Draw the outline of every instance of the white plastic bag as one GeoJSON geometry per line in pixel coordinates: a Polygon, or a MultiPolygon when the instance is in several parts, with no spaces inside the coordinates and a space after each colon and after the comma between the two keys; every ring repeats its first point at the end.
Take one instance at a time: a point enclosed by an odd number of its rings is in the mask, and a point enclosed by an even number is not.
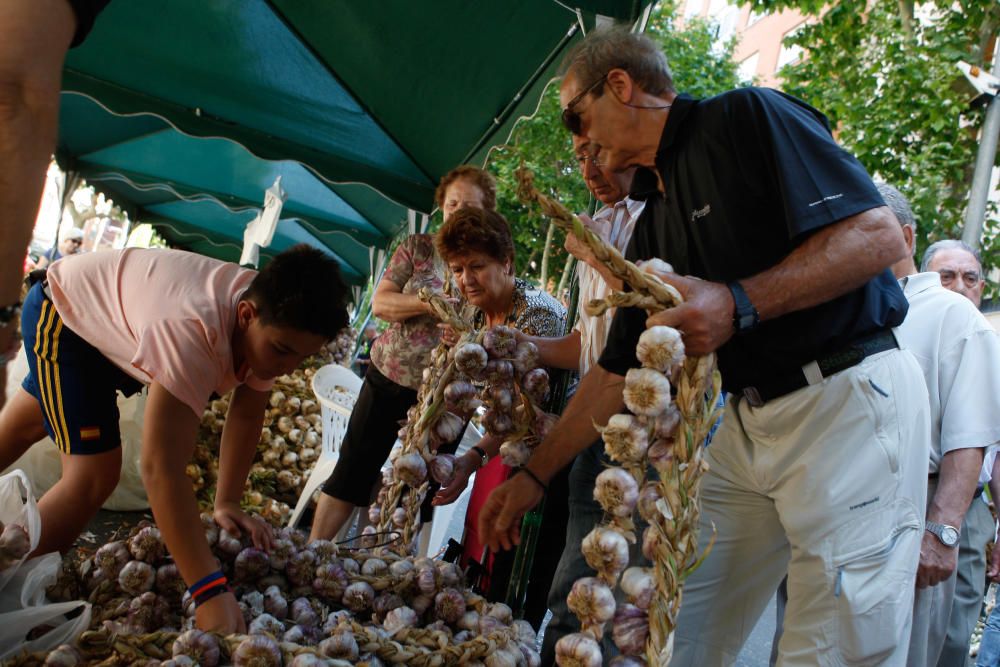
{"type": "MultiPolygon", "coordinates": [[[[37,558],[23,560],[0,573],[0,660],[22,651],[38,651],[47,650],[71,641],[90,625],[91,604],[81,601],[48,604],[45,594],[46,588],[56,581],[62,559],[57,552],[37,558]],[[51,630],[40,637],[29,641],[24,641],[29,632],[40,625],[52,626],[51,630]],[[82,607],[81,613],[72,619],[66,619],[65,614],[82,607]]],[[[16,470],[0,477],[0,520],[5,524],[18,523],[28,531],[30,552],[37,547],[40,536],[40,516],[30,482],[23,471],[16,470]]]]}

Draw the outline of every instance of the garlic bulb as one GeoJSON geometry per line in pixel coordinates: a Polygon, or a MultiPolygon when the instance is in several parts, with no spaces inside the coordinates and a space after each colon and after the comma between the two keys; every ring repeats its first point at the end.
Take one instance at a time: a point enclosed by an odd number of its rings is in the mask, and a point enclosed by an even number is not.
{"type": "Polygon", "coordinates": [[[522,375],[534,369],[538,363],[538,349],[536,345],[529,341],[523,341],[517,345],[514,352],[513,359],[513,364],[518,375],[522,375]]]}
{"type": "Polygon", "coordinates": [[[317,647],[320,653],[325,656],[331,658],[346,660],[353,662],[358,658],[359,652],[359,648],[353,633],[349,632],[338,632],[323,641],[317,647]]]}
{"type": "Polygon", "coordinates": [[[360,613],[371,609],[375,596],[374,588],[368,582],[360,581],[348,585],[343,595],[342,602],[347,608],[356,613],[360,613]]]}
{"type": "Polygon", "coordinates": [[[489,394],[489,401],[493,409],[505,413],[510,411],[513,407],[513,395],[510,389],[505,386],[495,386],[490,389],[489,394]]]}
{"type": "Polygon", "coordinates": [[[416,580],[417,587],[422,594],[431,596],[437,593],[437,578],[435,566],[431,565],[418,568],[416,580]]]}
{"type": "Polygon", "coordinates": [[[398,457],[394,463],[393,468],[397,478],[412,487],[417,488],[427,479],[427,466],[421,454],[417,452],[409,452],[398,457]]]}
{"type": "Polygon", "coordinates": [[[464,575],[460,567],[455,563],[444,561],[436,561],[436,567],[442,587],[452,587],[456,588],[460,586],[464,585],[464,575]]]}
{"type": "Polygon", "coordinates": [[[282,619],[286,617],[288,613],[288,603],[278,586],[272,585],[265,590],[263,596],[263,608],[265,612],[276,618],[282,619]]]}
{"type": "Polygon", "coordinates": [[[392,636],[402,631],[416,626],[418,622],[418,617],[416,612],[407,606],[403,606],[392,610],[387,614],[383,624],[384,629],[392,636]]]}
{"type": "Polygon", "coordinates": [[[131,600],[128,610],[128,624],[140,632],[151,632],[163,626],[170,611],[170,605],[161,597],[151,590],[131,600]]]}
{"type": "Polygon", "coordinates": [[[611,467],[604,470],[597,477],[595,482],[594,499],[598,501],[606,513],[619,518],[629,517],[633,514],[638,498],[639,490],[634,477],[622,468],[611,467]]]}
{"type": "Polygon", "coordinates": [[[152,589],[155,582],[155,572],[150,564],[142,561],[134,560],[126,564],[122,569],[118,576],[119,585],[123,591],[133,596],[137,596],[152,589]]]}
{"type": "Polygon", "coordinates": [[[467,610],[455,623],[456,627],[462,630],[467,630],[471,632],[477,632],[479,628],[479,613],[474,610],[467,610]]]}
{"type": "Polygon", "coordinates": [[[308,653],[300,653],[294,657],[290,664],[289,662],[290,667],[326,667],[329,662],[327,659],[308,653]]]}
{"type": "Polygon", "coordinates": [[[660,372],[646,368],[634,368],[627,371],[623,395],[624,401],[629,410],[637,415],[645,415],[654,417],[662,413],[668,408],[671,398],[670,381],[660,372]]]}
{"type": "Polygon", "coordinates": [[[368,519],[371,524],[376,525],[379,523],[381,516],[381,509],[379,505],[373,503],[368,509],[368,519]]]}
{"type": "Polygon", "coordinates": [[[537,368],[526,373],[522,379],[522,387],[526,394],[531,398],[534,403],[539,404],[543,403],[547,397],[549,392],[549,377],[547,371],[542,368],[537,368]]]}
{"type": "Polygon", "coordinates": [[[596,570],[612,584],[620,573],[627,567],[629,562],[628,543],[623,535],[615,530],[598,525],[582,540],[581,549],[587,563],[596,570]]]}
{"type": "Polygon", "coordinates": [[[357,561],[353,559],[349,558],[341,558],[341,564],[345,571],[350,575],[356,575],[361,573],[361,568],[357,561]]]}
{"type": "Polygon", "coordinates": [[[643,366],[662,372],[668,372],[684,360],[684,346],[680,332],[673,328],[665,326],[654,326],[647,329],[640,335],[636,350],[636,356],[643,366]]]}
{"type": "Polygon", "coordinates": [[[537,642],[537,634],[531,624],[527,621],[523,619],[518,619],[513,622],[513,626],[516,632],[516,638],[518,642],[532,646],[534,646],[537,642]]]}
{"type": "Polygon", "coordinates": [[[493,409],[488,409],[482,417],[482,423],[487,432],[493,435],[500,436],[504,436],[510,433],[514,430],[514,424],[509,414],[503,413],[493,409]]]}
{"type": "Polygon", "coordinates": [[[660,533],[655,525],[651,525],[644,530],[642,538],[642,552],[643,556],[652,562],[656,562],[658,555],[658,550],[661,543],[660,533]]]}
{"type": "Polygon", "coordinates": [[[412,561],[403,559],[392,562],[389,566],[389,570],[392,576],[395,578],[401,579],[414,570],[414,566],[412,561]]]}
{"type": "Polygon", "coordinates": [[[464,374],[473,378],[478,378],[485,369],[488,362],[488,355],[486,350],[480,345],[476,343],[466,343],[455,348],[454,358],[457,368],[464,374]]]}
{"type": "Polygon", "coordinates": [[[410,601],[409,606],[418,616],[422,616],[433,604],[433,597],[430,595],[424,594],[420,594],[413,597],[410,601]]]}
{"type": "Polygon", "coordinates": [[[284,570],[288,562],[292,555],[296,550],[294,545],[289,539],[278,537],[272,542],[272,546],[268,554],[270,566],[276,570],[284,570]]]}
{"type": "Polygon", "coordinates": [[[517,468],[526,465],[532,456],[532,449],[525,441],[521,440],[503,442],[499,450],[499,454],[504,465],[517,468]]]}
{"type": "Polygon", "coordinates": [[[673,439],[676,435],[681,418],[680,412],[676,404],[672,403],[668,409],[656,418],[655,423],[655,437],[658,439],[673,439]]]}
{"type": "Polygon", "coordinates": [[[673,457],[673,441],[667,440],[656,440],[647,451],[647,457],[649,464],[653,466],[657,471],[665,471],[669,467],[673,457]]]}
{"type": "Polygon", "coordinates": [[[629,602],[642,610],[648,610],[652,597],[656,590],[656,586],[652,568],[640,567],[629,567],[622,575],[620,585],[622,592],[626,595],[629,602]]]}
{"type": "Polygon", "coordinates": [[[498,359],[490,359],[485,368],[484,375],[487,381],[495,385],[501,385],[508,384],[513,381],[514,375],[514,371],[513,364],[509,361],[498,359]]]}
{"type": "Polygon", "coordinates": [[[456,414],[445,411],[439,417],[432,427],[432,433],[437,442],[442,444],[454,442],[462,435],[462,431],[465,424],[464,420],[456,414]]]}
{"type": "Polygon", "coordinates": [[[254,547],[248,547],[240,552],[237,556],[234,562],[234,579],[237,581],[252,581],[260,578],[268,573],[270,568],[270,560],[266,552],[254,547]]]}
{"type": "Polygon", "coordinates": [[[431,462],[429,467],[430,475],[436,482],[443,486],[447,486],[454,478],[454,470],[456,458],[453,454],[438,454],[431,462]]]}
{"type": "Polygon", "coordinates": [[[104,572],[109,574],[109,576],[116,576],[131,558],[130,554],[123,541],[113,541],[102,546],[97,550],[94,556],[94,563],[104,572]]]}
{"type": "Polygon", "coordinates": [[[316,571],[316,575],[313,581],[313,588],[318,595],[335,600],[341,599],[347,586],[349,585],[349,579],[345,570],[337,563],[327,563],[317,567],[316,571]]]}
{"type": "Polygon", "coordinates": [[[477,392],[475,386],[467,380],[454,380],[445,387],[443,394],[446,408],[451,411],[458,412],[462,411],[467,402],[471,399],[475,397],[477,392]]]}
{"type": "Polygon", "coordinates": [[[494,326],[486,331],[483,337],[483,347],[491,358],[504,359],[513,356],[517,343],[514,329],[504,326],[494,326]]]}
{"type": "MultiPolygon", "coordinates": [[[[388,568],[387,564],[382,559],[376,558],[367,558],[361,566],[361,573],[366,576],[377,577],[384,575],[388,568]]],[[[403,508],[397,508],[398,510],[403,508]]]]}
{"type": "Polygon", "coordinates": [[[645,650],[649,634],[649,622],[646,612],[632,604],[624,603],[618,607],[614,615],[612,626],[612,637],[616,646],[626,655],[641,655],[645,650]]]}
{"type": "Polygon", "coordinates": [[[283,624],[277,619],[269,614],[263,613],[252,620],[248,627],[248,634],[254,635],[261,634],[266,634],[276,638],[282,636],[285,630],[283,624]]]}
{"type": "MultiPolygon", "coordinates": [[[[75,667],[78,665],[83,665],[85,661],[81,653],[73,646],[69,644],[62,644],[47,654],[43,667],[75,667]]],[[[215,662],[211,664],[206,664],[206,667],[214,667],[215,662]]]]}
{"type": "Polygon", "coordinates": [[[163,558],[166,551],[159,529],[154,526],[147,526],[140,529],[128,542],[128,548],[135,559],[149,563],[153,563],[163,558]]]}
{"type": "Polygon", "coordinates": [[[279,646],[276,641],[267,636],[261,635],[251,635],[242,641],[233,652],[232,657],[234,667],[280,667],[282,663],[282,654],[279,646]]]}
{"type": "Polygon", "coordinates": [[[242,550],[243,546],[239,538],[226,530],[222,528],[219,533],[219,537],[217,543],[218,549],[221,554],[229,559],[235,558],[242,550]]]}
{"type": "Polygon", "coordinates": [[[606,426],[598,429],[604,441],[605,451],[612,460],[624,464],[641,462],[649,446],[647,429],[636,416],[624,414],[616,414],[610,418],[606,426]]]}
{"type": "Polygon", "coordinates": [[[284,434],[288,434],[294,427],[295,429],[295,424],[291,417],[287,416],[281,416],[276,423],[276,426],[279,431],[284,434]]]}
{"type": "Polygon", "coordinates": [[[658,482],[654,481],[646,481],[639,491],[639,495],[637,503],[637,508],[641,517],[648,523],[653,521],[658,513],[656,505],[661,496],[658,487],[658,482]]]}
{"type": "Polygon", "coordinates": [[[510,625],[513,621],[513,614],[511,609],[508,605],[498,602],[490,604],[485,611],[485,615],[497,619],[504,625],[510,625]]]}
{"type": "Polygon", "coordinates": [[[174,642],[171,653],[175,657],[183,655],[191,658],[202,667],[214,667],[220,663],[220,646],[215,636],[197,629],[193,629],[180,634],[174,642]]]}
{"type": "Polygon", "coordinates": [[[380,621],[384,620],[387,614],[394,609],[404,606],[404,602],[401,596],[395,593],[388,592],[380,595],[374,599],[372,606],[376,619],[380,621]]]}
{"type": "Polygon", "coordinates": [[[489,652],[483,660],[485,667],[518,667],[518,662],[522,657],[519,650],[516,654],[508,649],[506,645],[489,652]]]}
{"type": "Polygon", "coordinates": [[[567,599],[567,605],[581,621],[585,625],[592,625],[597,626],[610,620],[615,612],[615,603],[614,596],[610,588],[606,583],[595,577],[584,577],[575,582],[567,599]]]}
{"type": "Polygon", "coordinates": [[[171,562],[161,566],[156,570],[155,583],[155,589],[162,595],[173,601],[178,601],[187,589],[186,585],[180,574],[176,564],[171,562]]]}
{"type": "Polygon", "coordinates": [[[556,645],[556,663],[561,667],[601,667],[603,661],[600,646],[590,635],[583,633],[571,633],[560,638],[556,645]]]}
{"type": "Polygon", "coordinates": [[[526,667],[540,667],[541,663],[541,659],[533,644],[529,644],[522,642],[518,642],[518,647],[521,653],[521,661],[517,664],[522,664],[526,667]]]}
{"type": "Polygon", "coordinates": [[[536,417],[534,427],[535,436],[540,440],[544,439],[559,420],[559,416],[554,414],[544,412],[536,409],[536,417]]]}
{"type": "Polygon", "coordinates": [[[316,539],[308,543],[307,548],[315,554],[318,563],[331,562],[337,557],[337,546],[333,541],[325,539],[316,539]]]}
{"type": "Polygon", "coordinates": [[[290,612],[291,619],[297,624],[309,627],[314,627],[318,625],[319,621],[319,617],[313,607],[308,598],[300,597],[293,601],[290,612]]]}
{"type": "Polygon", "coordinates": [[[628,656],[620,655],[615,657],[608,663],[609,667],[647,667],[647,663],[644,657],[638,656],[628,656]]]}
{"type": "Polygon", "coordinates": [[[456,623],[465,613],[466,609],[464,597],[460,591],[454,588],[445,588],[435,596],[435,616],[439,619],[447,623],[456,623]]]}
{"type": "Polygon", "coordinates": [[[269,402],[272,407],[277,408],[284,404],[286,397],[284,393],[279,390],[273,392],[269,398],[269,402]]]}
{"type": "Polygon", "coordinates": [[[505,629],[505,625],[500,619],[482,613],[479,617],[479,634],[485,637],[497,632],[501,632],[505,629]]]}
{"type": "Polygon", "coordinates": [[[285,570],[290,583],[294,586],[298,587],[311,585],[313,580],[316,566],[316,558],[312,551],[304,550],[292,555],[287,564],[285,570]]]}

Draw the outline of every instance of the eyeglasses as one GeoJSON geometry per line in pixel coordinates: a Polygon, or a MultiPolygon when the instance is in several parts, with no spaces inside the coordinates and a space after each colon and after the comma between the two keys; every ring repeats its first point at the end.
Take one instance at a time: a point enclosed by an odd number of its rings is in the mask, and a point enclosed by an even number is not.
{"type": "Polygon", "coordinates": [[[579,114],[576,112],[575,107],[584,97],[606,81],[607,72],[568,102],[567,106],[563,109],[561,117],[563,125],[574,135],[582,135],[582,120],[579,114]]]}
{"type": "Polygon", "coordinates": [[[68,239],[67,242],[76,245],[82,245],[82,239],[75,238],[73,239],[68,239]]]}
{"type": "Polygon", "coordinates": [[[977,271],[967,271],[959,273],[952,270],[945,269],[938,271],[942,285],[948,285],[953,283],[959,275],[966,286],[971,288],[977,286],[981,279],[981,274],[977,271]]]}

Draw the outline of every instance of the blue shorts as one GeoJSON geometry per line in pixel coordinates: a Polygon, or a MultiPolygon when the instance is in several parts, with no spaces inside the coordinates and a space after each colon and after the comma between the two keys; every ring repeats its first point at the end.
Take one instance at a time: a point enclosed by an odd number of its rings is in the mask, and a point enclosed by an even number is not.
{"type": "Polygon", "coordinates": [[[68,454],[95,454],[109,451],[120,446],[119,412],[117,405],[117,393],[120,389],[127,397],[140,390],[143,384],[125,373],[97,350],[65,326],[53,303],[44,293],[41,282],[31,288],[23,306],[21,324],[29,372],[21,386],[41,404],[45,429],[62,452],[68,454]]]}

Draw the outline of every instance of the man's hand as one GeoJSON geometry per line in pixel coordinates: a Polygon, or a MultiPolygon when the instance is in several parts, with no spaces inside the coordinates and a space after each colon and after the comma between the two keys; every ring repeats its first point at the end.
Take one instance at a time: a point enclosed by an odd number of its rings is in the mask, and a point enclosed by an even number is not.
{"type": "Polygon", "coordinates": [[[733,317],[735,305],[731,293],[726,285],[659,271],[647,264],[643,269],[678,289],[685,301],[681,305],[657,313],[647,318],[647,327],[661,325],[673,327],[681,332],[686,351],[689,355],[702,356],[715,351],[727,342],[733,335],[733,317]]]}
{"type": "Polygon", "coordinates": [[[958,548],[944,546],[937,537],[929,532],[925,531],[923,537],[920,552],[920,557],[916,580],[917,588],[924,588],[936,585],[949,577],[957,566],[958,548]]]}
{"type": "Polygon", "coordinates": [[[214,518],[221,528],[234,535],[239,536],[244,531],[248,532],[255,547],[266,551],[270,550],[273,544],[273,532],[269,524],[258,518],[250,516],[241,510],[236,503],[217,503],[214,512],[214,518]]]}
{"type": "Polygon", "coordinates": [[[987,575],[990,580],[1000,583],[1000,538],[998,541],[994,543],[987,569],[987,575]]]}
{"type": "Polygon", "coordinates": [[[198,628],[204,631],[212,631],[227,635],[234,633],[242,634],[246,632],[245,620],[233,593],[229,592],[217,595],[200,605],[196,608],[196,623],[198,628]]]}
{"type": "Polygon", "coordinates": [[[536,505],[544,496],[538,484],[527,475],[521,474],[511,478],[492,492],[480,513],[478,523],[480,538],[493,552],[503,549],[507,550],[520,543],[520,523],[525,513],[536,505]]]}

